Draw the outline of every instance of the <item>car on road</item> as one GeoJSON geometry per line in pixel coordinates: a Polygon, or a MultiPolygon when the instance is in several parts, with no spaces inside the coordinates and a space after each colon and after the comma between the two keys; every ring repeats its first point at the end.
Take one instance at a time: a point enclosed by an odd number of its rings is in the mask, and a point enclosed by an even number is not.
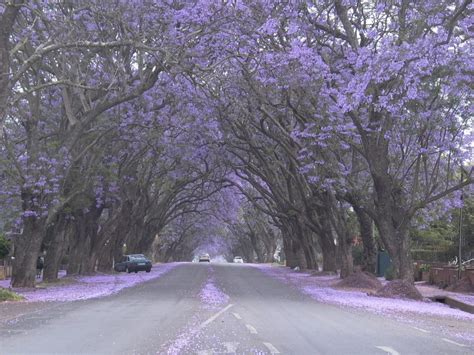
{"type": "Polygon", "coordinates": [[[240,256],[235,256],[233,260],[233,263],[244,263],[243,258],[240,256]]]}
{"type": "Polygon", "coordinates": [[[210,255],[208,254],[203,254],[199,256],[199,262],[210,262],[210,255]]]}
{"type": "Polygon", "coordinates": [[[114,265],[114,270],[118,272],[129,272],[127,273],[142,271],[150,272],[152,267],[152,262],[148,259],[142,254],[132,254],[128,255],[124,255],[121,260],[114,265]]]}

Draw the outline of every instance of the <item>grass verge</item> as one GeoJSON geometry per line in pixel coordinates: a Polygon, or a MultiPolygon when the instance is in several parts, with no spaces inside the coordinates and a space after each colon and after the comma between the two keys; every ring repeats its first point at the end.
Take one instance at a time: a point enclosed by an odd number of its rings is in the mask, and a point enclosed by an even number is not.
{"type": "Polygon", "coordinates": [[[7,301],[19,301],[24,299],[23,297],[7,289],[1,288],[0,289],[0,302],[7,301]]]}

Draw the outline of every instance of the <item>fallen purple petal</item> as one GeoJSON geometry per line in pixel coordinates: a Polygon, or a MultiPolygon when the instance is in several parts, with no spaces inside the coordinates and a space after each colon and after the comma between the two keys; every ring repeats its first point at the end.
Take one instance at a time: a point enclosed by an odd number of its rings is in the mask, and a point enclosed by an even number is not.
{"type": "Polygon", "coordinates": [[[120,274],[99,274],[92,276],[73,277],[74,283],[55,286],[53,285],[46,288],[39,288],[31,290],[14,289],[14,291],[23,296],[27,302],[36,302],[67,301],[84,300],[94,298],[108,296],[117,293],[122,290],[159,277],[176,267],[180,263],[170,263],[168,264],[162,264],[154,265],[150,273],[146,273],[128,274],[124,273],[120,274]]]}

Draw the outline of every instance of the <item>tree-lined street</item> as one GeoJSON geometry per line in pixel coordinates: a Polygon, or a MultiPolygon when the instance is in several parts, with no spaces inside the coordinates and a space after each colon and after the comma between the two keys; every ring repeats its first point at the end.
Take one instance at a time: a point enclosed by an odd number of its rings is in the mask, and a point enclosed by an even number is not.
{"type": "Polygon", "coordinates": [[[1,310],[27,312],[1,327],[5,352],[84,352],[259,353],[461,353],[467,349],[457,340],[472,340],[465,330],[440,336],[433,322],[430,329],[399,324],[381,315],[397,313],[450,321],[454,329],[462,328],[474,303],[474,126],[473,83],[474,5],[472,0],[337,0],[293,1],[142,0],[70,1],[0,0],[0,302],[1,310]],[[431,303],[419,288],[424,286],[436,300],[431,303]],[[259,266],[218,265],[228,261],[259,266]],[[263,264],[279,264],[282,269],[264,269],[263,264]],[[437,301],[456,303],[455,311],[437,301]],[[54,302],[49,312],[42,302],[54,302]],[[211,265],[179,264],[200,261],[211,265]]]}
{"type": "Polygon", "coordinates": [[[0,325],[0,354],[29,353],[135,353],[139,354],[174,353],[207,354],[220,353],[256,353],[313,354],[386,354],[390,348],[400,354],[465,354],[474,350],[443,334],[432,332],[426,333],[389,317],[318,303],[294,289],[271,278],[256,268],[246,265],[224,264],[183,264],[157,279],[107,298],[71,303],[56,304],[51,308],[40,312],[25,315],[16,321],[0,325]],[[216,287],[229,296],[228,302],[210,308],[198,296],[210,275],[215,281],[216,287]]]}

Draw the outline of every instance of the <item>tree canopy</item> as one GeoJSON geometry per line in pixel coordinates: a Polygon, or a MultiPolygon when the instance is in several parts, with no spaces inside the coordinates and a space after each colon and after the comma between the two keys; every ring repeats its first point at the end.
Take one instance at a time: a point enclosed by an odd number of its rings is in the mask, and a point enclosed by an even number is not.
{"type": "Polygon", "coordinates": [[[0,1],[0,219],[15,234],[14,286],[33,286],[36,255],[46,250],[45,277],[55,279],[63,256],[68,255],[68,274],[90,273],[97,269],[109,270],[126,245],[129,252],[147,252],[165,260],[184,258],[215,246],[215,252],[242,253],[267,262],[281,246],[289,266],[340,270],[343,277],[353,272],[352,245],[359,234],[364,246],[364,268],[373,271],[377,246],[373,231],[390,254],[397,277],[412,280],[411,230],[438,219],[464,203],[459,197],[472,192],[473,87],[472,70],[474,7],[471,0],[385,1],[322,0],[301,2],[237,1],[118,1],[44,2],[32,0],[0,1]]]}

